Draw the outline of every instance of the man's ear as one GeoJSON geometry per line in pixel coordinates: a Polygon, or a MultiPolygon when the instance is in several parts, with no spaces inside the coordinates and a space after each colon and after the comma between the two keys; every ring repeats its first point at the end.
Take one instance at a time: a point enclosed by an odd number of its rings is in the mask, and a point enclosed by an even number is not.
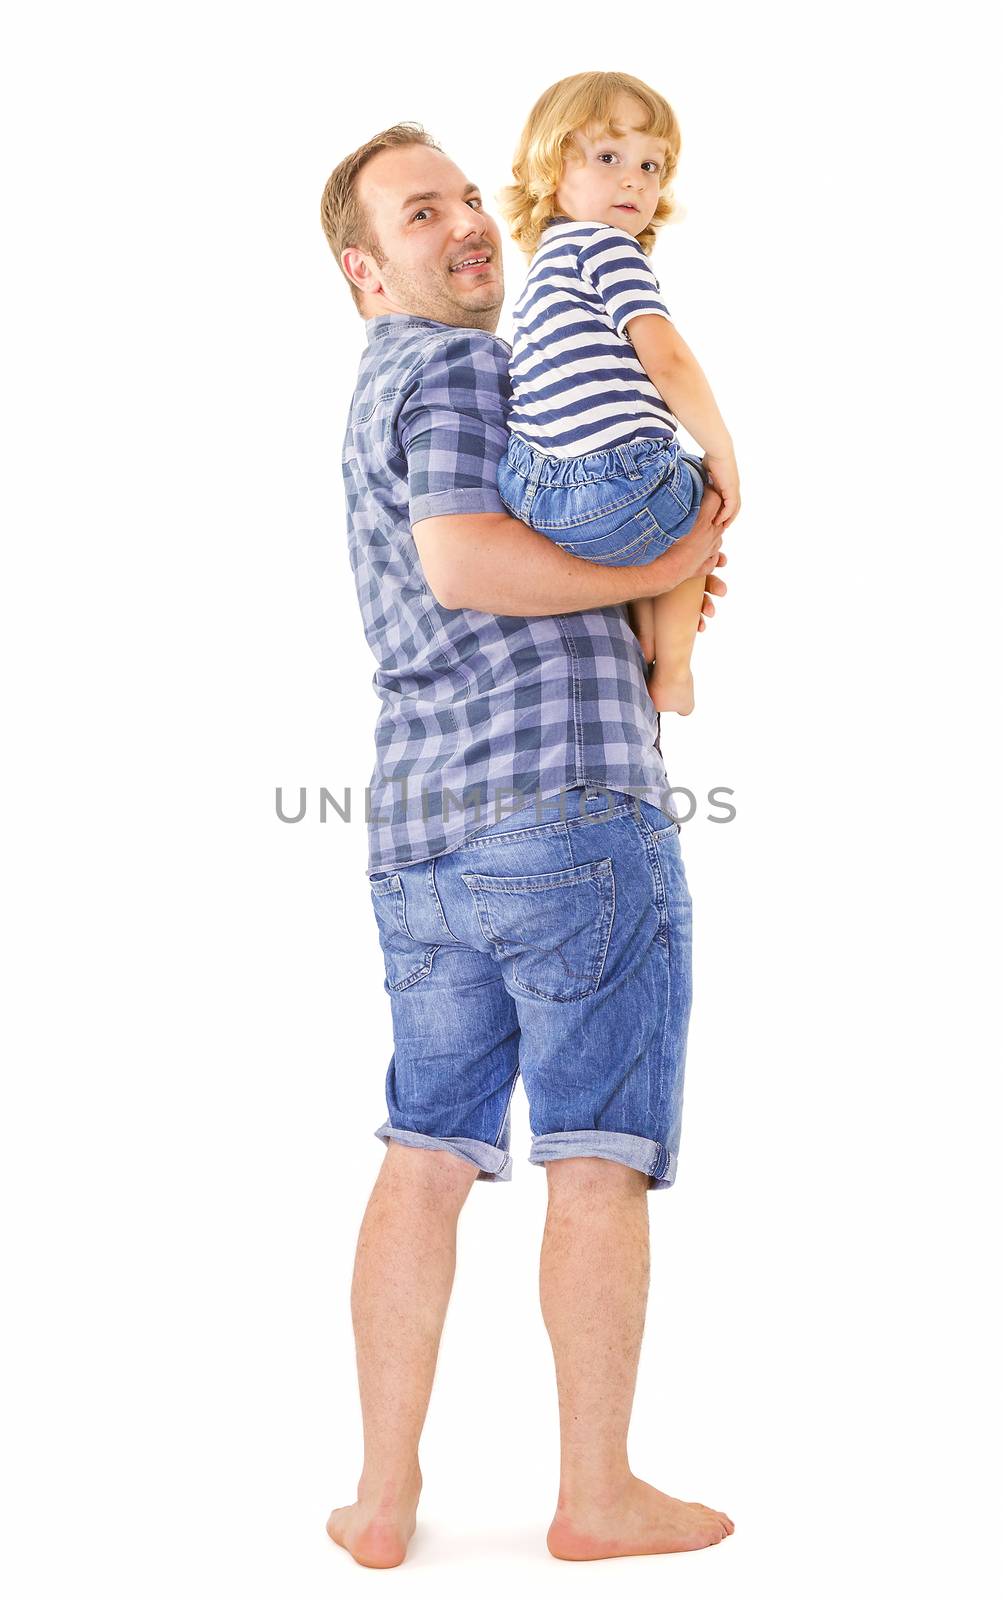
{"type": "Polygon", "coordinates": [[[356,246],[346,248],[342,253],[341,260],[344,271],[354,286],[362,293],[372,295],[382,295],[384,291],[375,260],[356,246]]]}

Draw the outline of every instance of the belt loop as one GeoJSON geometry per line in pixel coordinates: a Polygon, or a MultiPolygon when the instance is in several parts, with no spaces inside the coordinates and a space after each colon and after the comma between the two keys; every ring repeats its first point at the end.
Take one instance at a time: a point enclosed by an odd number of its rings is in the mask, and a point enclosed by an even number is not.
{"type": "Polygon", "coordinates": [[[428,866],[427,879],[427,884],[438,921],[443,931],[443,936],[455,943],[459,943],[447,922],[436,882],[436,864],[442,865],[442,858],[430,858],[428,866]]]}
{"type": "Polygon", "coordinates": [[[619,445],[614,447],[621,461],[625,473],[632,481],[637,479],[642,475],[626,445],[619,445]]]}
{"type": "Polygon", "coordinates": [[[528,515],[536,495],[546,459],[540,451],[534,450],[535,457],[527,484],[527,488],[522,507],[522,520],[529,521],[528,515]]]}

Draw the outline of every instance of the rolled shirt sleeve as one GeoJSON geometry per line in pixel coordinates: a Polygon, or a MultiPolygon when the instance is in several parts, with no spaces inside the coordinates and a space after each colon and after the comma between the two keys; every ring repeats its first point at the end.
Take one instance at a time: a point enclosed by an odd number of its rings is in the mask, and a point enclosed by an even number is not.
{"type": "Polygon", "coordinates": [[[659,283],[647,258],[634,238],[623,230],[606,227],[580,248],[578,259],[579,270],[586,285],[599,295],[617,334],[628,341],[627,324],[635,316],[649,314],[659,315],[671,321],[671,316],[662,299],[659,283]]]}
{"type": "Polygon", "coordinates": [[[506,511],[497,490],[497,465],[506,451],[508,438],[506,418],[510,394],[508,346],[493,336],[470,330],[459,330],[444,337],[406,379],[396,420],[398,439],[407,464],[410,523],[436,516],[506,511]]]}

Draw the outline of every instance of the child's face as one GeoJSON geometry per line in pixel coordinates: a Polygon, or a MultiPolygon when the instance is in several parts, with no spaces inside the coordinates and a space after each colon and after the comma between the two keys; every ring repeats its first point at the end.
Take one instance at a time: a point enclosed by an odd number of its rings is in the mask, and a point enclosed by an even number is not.
{"type": "Polygon", "coordinates": [[[555,198],[559,210],[572,220],[602,222],[622,229],[636,237],[650,223],[660,196],[660,177],[666,150],[666,142],[640,131],[646,119],[643,107],[629,96],[619,96],[614,106],[612,121],[620,132],[599,137],[594,130],[576,132],[572,139],[576,156],[568,156],[555,198]]]}

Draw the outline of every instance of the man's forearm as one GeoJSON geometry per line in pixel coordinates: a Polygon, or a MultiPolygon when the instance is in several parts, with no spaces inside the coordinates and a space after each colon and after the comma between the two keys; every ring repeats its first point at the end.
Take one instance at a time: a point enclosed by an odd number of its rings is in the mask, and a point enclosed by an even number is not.
{"type": "Polygon", "coordinates": [[[585,610],[661,594],[683,580],[674,547],[647,566],[622,567],[606,566],[574,556],[520,521],[500,514],[466,518],[463,533],[450,539],[448,574],[441,603],[451,609],[472,609],[499,615],[534,616],[585,610]]]}

